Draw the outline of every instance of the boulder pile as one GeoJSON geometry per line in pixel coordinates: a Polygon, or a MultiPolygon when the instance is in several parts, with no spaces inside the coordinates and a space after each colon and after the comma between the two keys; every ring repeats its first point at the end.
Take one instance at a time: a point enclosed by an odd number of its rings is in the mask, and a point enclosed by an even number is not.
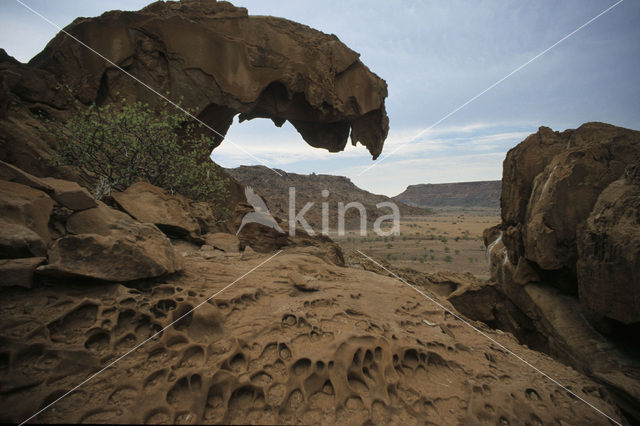
{"type": "Polygon", "coordinates": [[[17,285],[29,288],[33,283],[35,274],[63,277],[88,278],[106,281],[128,281],[154,277],[176,272],[182,269],[182,258],[177,255],[168,238],[151,220],[138,221],[125,213],[94,199],[88,191],[74,182],[51,178],[38,178],[4,162],[0,162],[0,173],[4,179],[0,181],[0,210],[2,221],[0,240],[0,252],[2,268],[11,279],[3,281],[3,285],[17,285]]]}

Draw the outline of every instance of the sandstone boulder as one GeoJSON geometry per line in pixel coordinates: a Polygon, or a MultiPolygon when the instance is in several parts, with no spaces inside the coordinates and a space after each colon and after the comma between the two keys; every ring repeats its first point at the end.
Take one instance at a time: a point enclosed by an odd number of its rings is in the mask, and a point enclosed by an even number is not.
{"type": "Polygon", "coordinates": [[[0,162],[0,179],[10,181],[28,186],[45,192],[49,194],[53,193],[54,189],[42,179],[36,177],[11,164],[1,161],[0,162]]]}
{"type": "Polygon", "coordinates": [[[49,249],[49,263],[38,268],[39,272],[47,275],[84,277],[107,281],[126,281],[159,276],[176,272],[182,268],[182,258],[177,255],[166,236],[152,224],[136,222],[126,214],[110,208],[99,201],[97,207],[74,213],[67,221],[68,235],[56,240],[49,249]]]}
{"type": "Polygon", "coordinates": [[[640,236],[640,192],[636,165],[640,162],[640,132],[601,123],[588,123],[575,130],[555,132],[543,127],[509,152],[504,162],[502,194],[502,222],[499,227],[486,230],[484,234],[493,284],[488,284],[476,292],[480,299],[488,303],[491,309],[473,308],[470,303],[474,291],[450,300],[466,314],[513,333],[520,341],[554,356],[600,381],[612,390],[617,402],[635,419],[640,419],[640,387],[637,379],[640,375],[640,358],[627,355],[637,350],[636,333],[640,308],[639,270],[640,236]]]}
{"type": "Polygon", "coordinates": [[[480,282],[476,281],[464,284],[446,298],[461,314],[467,317],[484,323],[495,329],[511,333],[520,341],[527,344],[532,349],[549,352],[548,339],[537,327],[535,322],[510,299],[506,296],[500,285],[494,281],[480,282]]]}
{"type": "MultiPolygon", "coordinates": [[[[52,136],[34,113],[44,115],[51,119],[63,119],[69,113],[68,96],[65,90],[61,90],[56,77],[49,72],[19,62],[0,49],[0,160],[13,164],[21,169],[39,176],[51,176],[53,170],[43,159],[49,156],[55,144],[52,136]]],[[[20,183],[27,183],[15,180],[20,183]]]]}
{"type": "Polygon", "coordinates": [[[594,208],[580,233],[578,244],[579,259],[577,265],[580,302],[587,312],[628,324],[640,323],[640,166],[636,165],[629,169],[626,177],[613,182],[600,194],[594,208]]]}
{"type": "Polygon", "coordinates": [[[33,285],[35,271],[37,267],[46,261],[46,257],[29,257],[31,258],[15,259],[4,259],[0,260],[0,275],[2,278],[0,281],[0,286],[5,287],[15,286],[29,288],[33,285]]]}
{"type": "Polygon", "coordinates": [[[87,190],[75,182],[48,177],[46,178],[40,179],[54,190],[51,197],[61,205],[71,210],[76,211],[92,208],[97,206],[96,200],[94,198],[87,190]]]}
{"type": "Polygon", "coordinates": [[[0,258],[6,259],[9,258],[20,258],[46,255],[46,247],[42,239],[37,233],[25,226],[13,223],[9,223],[0,218],[0,258]]]}
{"type": "MultiPolygon", "coordinates": [[[[613,127],[609,136],[598,143],[569,149],[555,156],[545,169],[535,177],[531,194],[528,202],[524,225],[524,242],[525,257],[546,270],[556,270],[565,267],[571,268],[576,262],[577,256],[575,240],[577,228],[590,214],[598,196],[607,185],[621,176],[629,163],[640,159],[640,148],[637,140],[626,140],[616,137],[618,132],[613,127]]],[[[586,131],[581,127],[580,133],[586,131]]]]}
{"type": "Polygon", "coordinates": [[[242,247],[250,246],[254,250],[258,252],[271,252],[279,249],[285,246],[289,245],[289,241],[288,234],[258,223],[247,223],[240,229],[241,224],[243,218],[246,214],[254,211],[253,207],[246,203],[238,203],[233,215],[234,219],[234,225],[235,229],[239,229],[238,237],[242,247]]]}
{"type": "Polygon", "coordinates": [[[48,227],[49,217],[53,207],[54,202],[46,193],[28,186],[13,182],[5,181],[0,181],[0,216],[6,222],[26,227],[33,231],[41,238],[45,245],[49,243],[50,239],[50,233],[48,227]]]}
{"type": "Polygon", "coordinates": [[[190,215],[196,220],[200,227],[200,234],[204,235],[210,232],[215,232],[220,227],[211,204],[206,202],[199,202],[189,201],[190,209],[190,215]]]}
{"type": "Polygon", "coordinates": [[[588,218],[600,193],[612,182],[619,178],[627,166],[640,161],[640,132],[601,123],[587,123],[574,130],[567,130],[561,133],[543,127],[509,152],[504,162],[502,198],[502,239],[512,266],[517,267],[520,257],[527,259],[532,269],[546,276],[548,272],[556,278],[547,281],[566,291],[577,292],[576,263],[578,259],[577,247],[578,229],[588,218]]]}
{"type": "Polygon", "coordinates": [[[297,252],[310,254],[319,258],[331,265],[344,266],[345,264],[344,255],[340,246],[337,244],[327,236],[322,235],[310,236],[299,232],[295,237],[291,237],[288,242],[288,246],[296,248],[294,250],[297,254],[297,252]]]}
{"type": "Polygon", "coordinates": [[[180,238],[200,239],[200,227],[197,221],[191,216],[189,203],[187,199],[179,194],[170,194],[165,190],[145,182],[139,182],[132,185],[123,192],[112,192],[111,196],[123,210],[141,222],[154,224],[169,236],[180,238]]]}
{"type": "Polygon", "coordinates": [[[236,235],[225,233],[214,233],[212,234],[206,234],[204,237],[206,243],[216,249],[221,250],[225,252],[232,253],[238,253],[240,250],[240,241],[236,235]]]}
{"type": "Polygon", "coordinates": [[[525,244],[530,253],[529,257],[538,259],[552,270],[575,261],[575,220],[585,220],[600,191],[611,182],[619,177],[627,165],[638,160],[638,132],[602,123],[587,123],[577,128],[557,133],[544,126],[508,152],[503,167],[503,181],[501,203],[503,238],[511,259],[515,261],[525,253],[525,244]],[[556,243],[568,245],[566,253],[561,253],[552,245],[556,243]],[[553,253],[558,256],[558,260],[551,256],[544,253],[553,253]],[[574,196],[565,192],[569,186],[574,196]],[[597,185],[595,190],[590,189],[589,184],[597,185]],[[561,204],[557,207],[549,208],[556,202],[561,204]],[[607,170],[608,165],[614,170],[607,170]]]}

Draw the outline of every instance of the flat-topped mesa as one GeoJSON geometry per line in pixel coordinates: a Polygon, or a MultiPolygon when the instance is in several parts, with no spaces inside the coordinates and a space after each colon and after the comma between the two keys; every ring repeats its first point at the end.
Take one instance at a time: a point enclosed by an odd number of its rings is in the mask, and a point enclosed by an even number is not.
{"type": "MultiPolygon", "coordinates": [[[[226,134],[236,114],[240,114],[240,121],[259,117],[271,119],[278,127],[288,120],[311,146],[338,152],[345,148],[350,133],[353,145],[359,142],[366,146],[374,159],[379,155],[388,132],[388,118],[385,111],[386,83],[360,62],[358,54],[347,47],[334,35],[328,35],[304,25],[284,19],[267,16],[249,16],[246,9],[213,0],[184,0],[180,2],[155,2],[137,12],[110,11],[97,18],[77,18],[65,30],[159,92],[197,111],[198,117],[222,135],[226,134]]],[[[103,104],[120,96],[153,104],[164,101],[141,84],[65,34],[59,33],[44,50],[30,61],[29,66],[52,74],[59,81],[69,86],[82,102],[103,104]]],[[[222,138],[215,134],[215,147],[221,143],[222,138]]]]}

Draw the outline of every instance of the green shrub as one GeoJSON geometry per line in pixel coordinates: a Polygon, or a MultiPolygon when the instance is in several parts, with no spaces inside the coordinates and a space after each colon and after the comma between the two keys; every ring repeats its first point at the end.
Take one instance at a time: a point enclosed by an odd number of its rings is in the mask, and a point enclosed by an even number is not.
{"type": "Polygon", "coordinates": [[[210,202],[220,212],[223,200],[228,196],[226,179],[222,178],[218,168],[209,158],[214,142],[203,130],[201,125],[174,108],[151,108],[148,104],[140,102],[128,104],[124,98],[120,103],[101,106],[93,105],[76,113],[62,126],[49,126],[59,141],[59,146],[51,161],[55,166],[66,165],[76,166],[82,173],[99,181],[102,193],[108,193],[110,189],[123,190],[137,181],[145,181],[172,192],[177,192],[194,200],[210,202]]]}

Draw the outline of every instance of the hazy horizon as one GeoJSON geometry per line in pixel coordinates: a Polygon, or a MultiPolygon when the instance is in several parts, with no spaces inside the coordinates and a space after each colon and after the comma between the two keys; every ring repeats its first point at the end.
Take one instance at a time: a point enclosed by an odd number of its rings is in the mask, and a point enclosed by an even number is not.
{"type": "MultiPolygon", "coordinates": [[[[636,129],[640,128],[640,49],[639,2],[623,2],[414,141],[415,136],[615,3],[601,0],[555,2],[548,0],[532,3],[488,1],[475,3],[461,1],[424,3],[405,5],[389,2],[338,2],[236,0],[231,3],[248,8],[249,14],[280,16],[338,36],[343,43],[360,54],[363,62],[389,84],[389,95],[386,105],[390,120],[390,132],[377,166],[360,175],[373,162],[365,147],[348,145],[343,153],[331,153],[308,146],[288,122],[281,129],[264,119],[232,125],[226,137],[272,167],[300,174],[316,173],[347,176],[358,186],[371,192],[393,196],[413,184],[500,180],[502,162],[507,151],[543,125],[561,131],[593,120],[636,129]],[[379,161],[401,144],[400,149],[384,161],[379,161]]],[[[0,46],[23,63],[37,54],[56,33],[56,29],[14,1],[2,2],[0,46]]],[[[22,0],[60,26],[66,26],[78,16],[95,16],[112,9],[138,10],[150,1],[70,1],[22,0]]],[[[224,167],[257,164],[229,143],[223,143],[211,156],[224,167]]]]}

